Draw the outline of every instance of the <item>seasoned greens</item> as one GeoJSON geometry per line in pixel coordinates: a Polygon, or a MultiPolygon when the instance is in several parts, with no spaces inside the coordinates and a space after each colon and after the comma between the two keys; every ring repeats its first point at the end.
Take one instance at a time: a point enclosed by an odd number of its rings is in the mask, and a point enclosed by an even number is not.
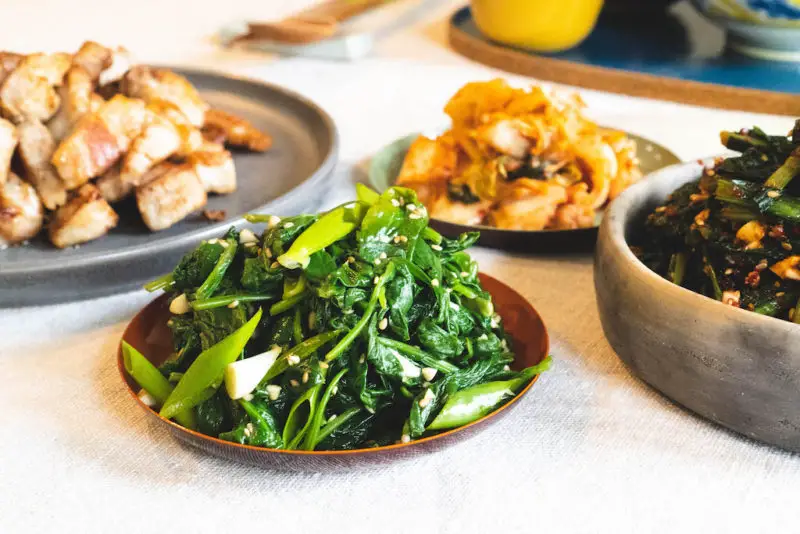
{"type": "Polygon", "coordinates": [[[147,286],[170,291],[174,353],[155,376],[135,355],[128,358],[142,369],[143,389],[154,383],[158,390],[153,395],[163,416],[189,422],[198,431],[242,444],[274,448],[316,450],[367,448],[411,440],[472,422],[505,403],[549,364],[549,360],[518,373],[509,369],[515,355],[490,298],[478,280],[476,263],[463,251],[476,241],[478,234],[465,234],[456,240],[446,239],[427,226],[428,214],[411,190],[393,187],[383,194],[359,187],[359,198],[319,216],[248,216],[250,223],[266,223],[264,234],[232,229],[222,238],[203,242],[183,259],[172,273],[147,286]]]}
{"type": "Polygon", "coordinates": [[[800,119],[791,135],[769,136],[757,127],[737,132],[721,132],[721,141],[727,148],[740,152],[740,156],[718,160],[713,167],[705,170],[701,179],[682,186],[648,216],[643,234],[634,243],[634,251],[646,265],[672,282],[732,306],[799,323],[800,270],[800,180],[795,179],[800,172],[800,119]]]}

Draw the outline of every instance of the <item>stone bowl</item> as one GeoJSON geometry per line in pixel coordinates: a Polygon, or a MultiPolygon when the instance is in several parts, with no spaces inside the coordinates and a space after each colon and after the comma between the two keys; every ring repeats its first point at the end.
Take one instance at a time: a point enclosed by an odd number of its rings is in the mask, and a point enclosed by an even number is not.
{"type": "Polygon", "coordinates": [[[624,192],[612,205],[600,228],[594,267],[594,279],[602,327],[610,344],[632,373],[680,405],[705,418],[751,438],[792,451],[800,450],[800,326],[726,305],[673,284],[647,268],[630,250],[628,242],[643,225],[645,216],[678,187],[701,176],[703,164],[687,163],[664,168],[624,192]]]}

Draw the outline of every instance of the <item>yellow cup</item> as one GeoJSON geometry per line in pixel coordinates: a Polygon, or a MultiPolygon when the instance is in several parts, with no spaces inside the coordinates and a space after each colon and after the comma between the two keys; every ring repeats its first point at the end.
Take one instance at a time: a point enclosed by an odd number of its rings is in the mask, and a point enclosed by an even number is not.
{"type": "Polygon", "coordinates": [[[478,28],[490,39],[507,44],[543,52],[556,52],[572,48],[586,38],[594,27],[603,4],[603,0],[472,0],[472,13],[478,28]]]}

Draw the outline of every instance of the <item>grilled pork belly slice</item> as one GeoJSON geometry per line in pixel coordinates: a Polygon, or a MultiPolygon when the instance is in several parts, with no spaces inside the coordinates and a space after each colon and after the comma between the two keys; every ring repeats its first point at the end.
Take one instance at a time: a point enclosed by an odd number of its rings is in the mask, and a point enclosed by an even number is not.
{"type": "Polygon", "coordinates": [[[218,109],[209,109],[205,114],[203,129],[210,130],[219,136],[220,132],[229,146],[243,147],[253,151],[263,152],[270,148],[272,144],[272,138],[258,129],[248,121],[244,119],[218,109]]]}
{"type": "Polygon", "coordinates": [[[0,245],[4,246],[19,243],[34,237],[42,227],[43,221],[43,210],[40,200],[33,187],[13,173],[9,173],[7,180],[0,188],[0,245]]]}
{"type": "Polygon", "coordinates": [[[174,104],[168,101],[159,99],[153,99],[148,104],[148,109],[154,113],[170,121],[175,127],[181,139],[181,144],[177,152],[179,156],[185,156],[200,149],[204,141],[203,135],[199,129],[193,125],[180,109],[174,104]]]}
{"type": "Polygon", "coordinates": [[[182,145],[182,141],[179,131],[171,121],[157,114],[153,113],[148,124],[139,136],[135,138],[123,159],[120,176],[122,181],[137,186],[143,183],[142,177],[154,166],[165,160],[180,149],[182,145]]]}
{"type": "Polygon", "coordinates": [[[54,210],[65,203],[67,199],[67,192],[64,184],[57,174],[50,161],[55,148],[55,143],[49,130],[38,120],[32,119],[21,123],[17,129],[19,140],[19,155],[25,170],[25,177],[35,188],[40,197],[42,202],[47,209],[54,210]]]}
{"type": "Polygon", "coordinates": [[[97,82],[101,73],[107,69],[112,65],[113,55],[113,51],[93,41],[86,41],[74,55],[72,59],[72,64],[83,69],[90,77],[93,83],[97,82]]]}
{"type": "Polygon", "coordinates": [[[118,202],[128,196],[136,188],[133,184],[122,181],[120,174],[120,163],[113,166],[95,181],[96,186],[107,202],[112,203],[118,202]]]}
{"type": "Polygon", "coordinates": [[[0,188],[6,180],[9,174],[11,162],[12,158],[18,142],[18,135],[15,126],[10,122],[4,119],[0,118],[0,188]]]}
{"type": "Polygon", "coordinates": [[[118,47],[112,51],[111,62],[109,66],[104,70],[100,74],[98,82],[101,87],[115,84],[120,81],[125,74],[131,67],[131,55],[129,51],[123,47],[118,47]]]}
{"type": "Polygon", "coordinates": [[[79,120],[70,134],[57,148],[53,155],[52,162],[68,189],[74,189],[81,186],[89,180],[104,173],[128,150],[133,139],[138,136],[145,124],[148,115],[144,103],[140,100],[127,98],[121,95],[117,95],[102,105],[96,112],[88,114],[79,120]]]}
{"type": "Polygon", "coordinates": [[[17,67],[24,57],[24,55],[12,52],[2,51],[0,54],[0,84],[2,84],[5,80],[17,67]]]}
{"type": "Polygon", "coordinates": [[[237,185],[235,168],[232,156],[230,152],[226,150],[218,151],[200,151],[189,155],[186,162],[192,165],[206,192],[212,193],[223,194],[230,193],[236,190],[237,185]]]}
{"type": "Polygon", "coordinates": [[[85,184],[78,190],[76,195],[66,204],[57,210],[54,218],[49,225],[49,237],[53,244],[59,248],[63,248],[86,242],[102,236],[117,224],[118,218],[116,213],[102,196],[99,190],[93,184],[85,184]]]}
{"type": "Polygon", "coordinates": [[[21,59],[15,69],[8,75],[0,88],[0,108],[5,116],[17,124],[27,118],[45,121],[49,119],[59,107],[60,100],[53,86],[61,84],[64,75],[71,65],[71,58],[69,54],[58,53],[54,54],[31,54],[21,59]]]}
{"type": "Polygon", "coordinates": [[[128,70],[121,82],[121,91],[129,96],[141,98],[148,102],[158,99],[168,101],[180,109],[192,125],[199,127],[203,125],[205,116],[208,106],[194,86],[193,87],[185,77],[166,69],[153,68],[143,65],[137,65],[128,70]]]}
{"type": "Polygon", "coordinates": [[[56,141],[60,141],[66,137],[78,120],[91,111],[96,100],[99,96],[94,93],[94,83],[90,74],[83,67],[75,66],[68,71],[65,77],[65,83],[60,87],[58,92],[61,104],[58,110],[47,125],[56,141]]]}
{"type": "Polygon", "coordinates": [[[156,231],[168,228],[191,213],[205,206],[207,199],[206,191],[198,176],[194,167],[190,164],[175,164],[164,162],[152,170],[156,177],[136,189],[136,198],[138,207],[144,222],[151,230],[156,231]]]}

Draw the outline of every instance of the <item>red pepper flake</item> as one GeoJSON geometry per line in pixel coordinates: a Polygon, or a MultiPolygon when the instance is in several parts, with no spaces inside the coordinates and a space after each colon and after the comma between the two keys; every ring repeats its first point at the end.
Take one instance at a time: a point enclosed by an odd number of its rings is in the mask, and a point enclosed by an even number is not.
{"type": "Polygon", "coordinates": [[[775,239],[781,239],[785,237],[785,232],[784,228],[782,224],[777,224],[769,228],[768,235],[775,239]]]}
{"type": "Polygon", "coordinates": [[[745,285],[753,288],[757,288],[760,283],[760,273],[755,270],[748,273],[744,281],[745,285]]]}

